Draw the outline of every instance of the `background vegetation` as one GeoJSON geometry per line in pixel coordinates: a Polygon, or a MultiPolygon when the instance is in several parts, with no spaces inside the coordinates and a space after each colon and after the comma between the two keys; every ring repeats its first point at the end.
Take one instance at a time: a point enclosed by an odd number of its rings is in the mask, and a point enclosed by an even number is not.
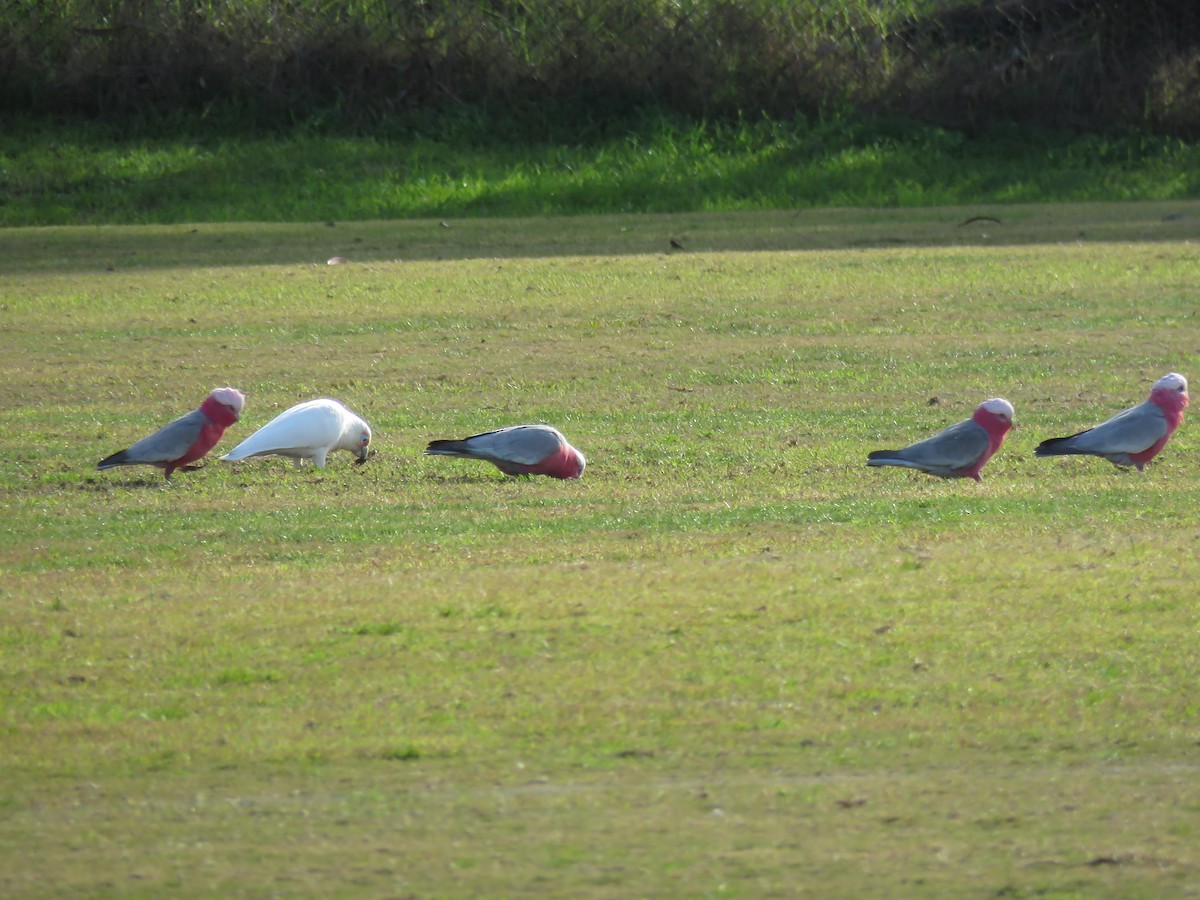
{"type": "Polygon", "coordinates": [[[946,127],[971,129],[1000,121],[1091,130],[1124,125],[1196,138],[1200,71],[1200,14],[1191,0],[1076,0],[780,2],[776,0],[586,0],[516,3],[493,0],[439,0],[435,2],[214,0],[208,3],[8,0],[0,6],[0,106],[13,111],[80,111],[93,115],[238,109],[299,120],[330,113],[369,118],[405,110],[484,105],[503,111],[552,101],[600,122],[631,107],[648,105],[694,118],[813,116],[830,107],[906,115],[946,127]]]}
{"type": "Polygon", "coordinates": [[[1113,0],[1024,0],[994,4],[908,2],[831,4],[712,0],[665,4],[644,0],[528,4],[343,2],[114,3],[90,0],[43,4],[7,0],[0,16],[0,226],[242,221],[325,221],[435,217],[903,206],[1044,201],[1184,199],[1197,196],[1197,11],[1193,4],[1164,0],[1133,6],[1113,0]]]}

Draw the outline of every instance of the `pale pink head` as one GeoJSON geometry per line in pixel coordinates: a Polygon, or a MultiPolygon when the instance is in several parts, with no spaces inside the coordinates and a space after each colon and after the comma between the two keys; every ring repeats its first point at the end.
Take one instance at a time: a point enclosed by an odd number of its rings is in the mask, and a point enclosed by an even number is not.
{"type": "Polygon", "coordinates": [[[558,449],[534,466],[522,467],[528,474],[541,474],[563,479],[581,479],[586,463],[584,455],[560,436],[558,449]]]}
{"type": "Polygon", "coordinates": [[[213,399],[232,410],[235,420],[239,418],[245,404],[245,396],[235,388],[226,386],[215,389],[208,394],[209,398],[213,399]]]}
{"type": "Polygon", "coordinates": [[[577,479],[582,477],[586,464],[586,460],[583,453],[572,447],[572,449],[575,459],[575,464],[574,475],[568,476],[577,479]]]}
{"type": "Polygon", "coordinates": [[[582,477],[586,464],[586,460],[582,452],[573,447],[558,430],[550,426],[542,426],[543,429],[548,429],[557,439],[557,449],[535,466],[531,468],[531,473],[538,474],[543,474],[562,479],[578,479],[582,477]]]}
{"type": "Polygon", "coordinates": [[[1181,407],[1187,407],[1189,400],[1186,378],[1181,374],[1172,372],[1158,379],[1152,387],[1152,395],[1157,394],[1161,396],[1175,396],[1181,407]]]}
{"type": "Polygon", "coordinates": [[[1000,433],[1004,433],[1012,426],[1015,414],[1014,406],[1004,398],[993,398],[985,401],[977,408],[975,419],[980,419],[978,414],[982,413],[990,420],[1001,426],[1000,433]]]}
{"type": "Polygon", "coordinates": [[[1148,402],[1162,410],[1168,425],[1168,436],[1181,424],[1184,412],[1189,403],[1186,378],[1181,374],[1172,372],[1155,381],[1148,402]]]}
{"type": "Polygon", "coordinates": [[[974,410],[971,420],[984,429],[988,438],[988,445],[976,461],[970,466],[955,473],[965,477],[971,477],[979,481],[979,473],[983,467],[1003,443],[1006,435],[1013,425],[1015,412],[1012,403],[1001,398],[993,398],[985,401],[974,410]]]}
{"type": "Polygon", "coordinates": [[[1173,372],[1162,377],[1155,382],[1153,386],[1154,390],[1165,388],[1186,393],[1187,391],[1187,379],[1181,374],[1173,372]]]}

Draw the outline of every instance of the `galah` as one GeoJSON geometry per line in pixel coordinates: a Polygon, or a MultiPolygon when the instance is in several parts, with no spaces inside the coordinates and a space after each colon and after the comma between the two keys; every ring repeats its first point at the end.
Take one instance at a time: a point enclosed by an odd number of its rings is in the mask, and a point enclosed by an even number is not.
{"type": "Polygon", "coordinates": [[[337,400],[322,398],[300,403],[281,413],[247,438],[220,459],[234,461],[256,456],[278,455],[292,458],[298,467],[308,458],[317,468],[324,468],[328,454],[337,450],[346,450],[356,454],[358,465],[366,461],[372,434],[368,423],[337,400]]]}
{"type": "Polygon", "coordinates": [[[457,440],[433,440],[426,449],[426,454],[486,460],[508,475],[545,475],[562,479],[577,479],[582,476],[586,462],[584,455],[571,445],[558,430],[546,424],[511,426],[457,440]]]}
{"type": "Polygon", "coordinates": [[[1119,467],[1135,466],[1140,472],[1160,451],[1183,420],[1183,412],[1189,403],[1186,377],[1177,373],[1169,373],[1156,381],[1147,400],[1088,430],[1066,437],[1048,439],[1037,446],[1035,456],[1042,457],[1065,455],[1094,455],[1108,460],[1119,467]]]}
{"type": "Polygon", "coordinates": [[[1007,433],[1013,425],[1014,409],[1010,402],[1000,397],[984,401],[974,411],[971,418],[951,425],[936,435],[899,450],[881,450],[868,453],[868,466],[897,466],[914,468],[942,478],[969,477],[981,482],[980,470],[1001,446],[1007,433]]]}
{"type": "Polygon", "coordinates": [[[177,419],[151,435],[138,441],[126,449],[105,458],[98,463],[97,468],[102,469],[126,465],[151,465],[164,469],[167,481],[175,470],[192,471],[202,467],[190,464],[204,457],[221,438],[226,428],[238,421],[245,402],[244,394],[231,387],[222,387],[211,391],[199,408],[177,419]]]}

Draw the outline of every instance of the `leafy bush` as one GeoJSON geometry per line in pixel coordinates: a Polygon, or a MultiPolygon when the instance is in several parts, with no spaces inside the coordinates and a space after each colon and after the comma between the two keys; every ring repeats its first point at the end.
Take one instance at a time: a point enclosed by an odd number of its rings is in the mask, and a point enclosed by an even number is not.
{"type": "Polygon", "coordinates": [[[695,117],[812,115],[832,106],[901,113],[950,127],[981,127],[998,119],[1091,129],[1133,124],[1193,136],[1200,133],[1196,87],[1200,78],[1200,11],[1191,0],[1008,0],[981,2],[902,0],[882,4],[859,0],[838,4],[773,0],[572,0],[429,0],[425,2],[298,0],[212,0],[206,3],[104,0],[10,1],[0,7],[0,109],[40,112],[72,111],[103,115],[231,108],[303,121],[330,112],[373,121],[399,110],[437,109],[464,104],[527,106],[551,101],[597,120],[647,102],[695,117]]]}

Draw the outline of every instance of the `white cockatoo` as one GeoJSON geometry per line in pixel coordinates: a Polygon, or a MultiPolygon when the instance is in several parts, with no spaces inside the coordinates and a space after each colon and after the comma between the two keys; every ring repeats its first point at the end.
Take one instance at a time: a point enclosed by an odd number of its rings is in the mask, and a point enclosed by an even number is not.
{"type": "Polygon", "coordinates": [[[257,456],[278,455],[292,458],[299,467],[306,458],[317,467],[324,468],[329,453],[338,450],[346,450],[355,454],[359,465],[367,460],[372,434],[368,423],[337,400],[322,398],[298,404],[281,413],[247,438],[221,459],[227,461],[235,461],[257,456]]]}

